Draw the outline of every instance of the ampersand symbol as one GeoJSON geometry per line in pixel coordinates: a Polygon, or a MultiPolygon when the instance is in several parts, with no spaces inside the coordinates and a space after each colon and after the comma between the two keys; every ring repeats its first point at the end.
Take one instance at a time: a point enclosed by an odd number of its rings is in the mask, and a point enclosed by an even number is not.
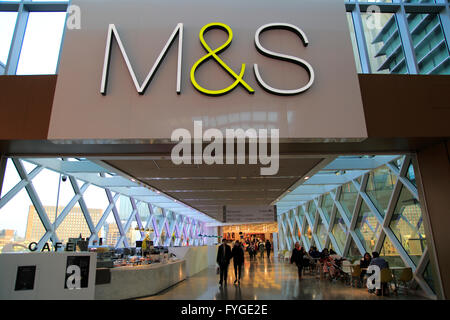
{"type": "Polygon", "coordinates": [[[209,95],[222,95],[227,93],[235,88],[239,83],[247,89],[249,93],[254,93],[254,89],[249,86],[242,78],[244,74],[245,70],[245,64],[242,65],[239,75],[238,75],[219,58],[218,54],[224,50],[229,46],[231,42],[233,37],[233,33],[231,28],[227,25],[222,23],[211,23],[206,25],[200,30],[199,37],[201,43],[208,54],[199,59],[193,66],[191,69],[190,74],[191,81],[195,88],[202,93],[209,95]],[[235,80],[231,85],[223,89],[219,90],[209,90],[202,87],[198,84],[195,78],[195,72],[198,67],[209,58],[215,59],[235,80]],[[208,45],[204,39],[204,33],[212,29],[222,29],[228,33],[228,39],[223,45],[213,51],[208,45]]]}

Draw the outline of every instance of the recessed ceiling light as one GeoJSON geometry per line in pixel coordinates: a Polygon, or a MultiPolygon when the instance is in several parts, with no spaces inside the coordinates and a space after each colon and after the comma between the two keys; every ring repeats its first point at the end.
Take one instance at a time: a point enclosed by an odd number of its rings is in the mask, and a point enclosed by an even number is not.
{"type": "Polygon", "coordinates": [[[307,180],[311,177],[306,176],[304,179],[307,180]]]}

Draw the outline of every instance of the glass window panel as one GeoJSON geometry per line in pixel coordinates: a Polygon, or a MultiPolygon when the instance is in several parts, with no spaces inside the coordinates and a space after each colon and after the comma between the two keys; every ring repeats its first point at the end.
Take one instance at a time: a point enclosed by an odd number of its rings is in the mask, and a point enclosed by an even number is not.
{"type": "Polygon", "coordinates": [[[416,179],[413,166],[412,163],[411,163],[408,168],[407,174],[406,175],[408,179],[413,185],[417,187],[416,183],[416,179]]]}
{"type": "Polygon", "coordinates": [[[350,32],[351,41],[355,60],[357,74],[362,72],[360,59],[358,47],[356,39],[353,21],[351,13],[347,12],[347,20],[350,32]]]}
{"type": "Polygon", "coordinates": [[[108,206],[109,202],[107,197],[106,192],[103,188],[98,187],[94,185],[90,185],[83,195],[83,199],[84,199],[89,211],[91,219],[92,219],[94,226],[97,226],[104,212],[108,206]]]}
{"type": "Polygon", "coordinates": [[[141,219],[143,225],[144,227],[150,215],[150,210],[149,212],[148,204],[144,202],[139,202],[137,205],[139,216],[141,219]]]}
{"type": "Polygon", "coordinates": [[[302,229],[303,217],[304,213],[303,209],[300,207],[299,206],[297,211],[296,214],[297,219],[296,220],[297,226],[300,232],[302,229]],[[298,224],[297,222],[298,219],[298,224]]]}
{"type": "Polygon", "coordinates": [[[337,212],[336,215],[335,223],[332,230],[332,233],[341,251],[343,251],[345,246],[346,238],[348,233],[348,229],[344,221],[339,212],[337,212]]]}
{"type": "Polygon", "coordinates": [[[328,249],[331,250],[335,251],[336,253],[336,251],[333,246],[333,243],[330,241],[328,245],[328,249]]]}
{"type": "Polygon", "coordinates": [[[50,221],[53,223],[58,215],[59,215],[66,205],[74,196],[74,192],[69,179],[63,180],[61,174],[51,170],[43,169],[32,181],[35,189],[50,221]]]}
{"type": "Polygon", "coordinates": [[[320,224],[318,226],[317,233],[320,244],[322,248],[324,248],[326,241],[327,235],[327,231],[325,226],[321,221],[320,224]]]}
{"type": "Polygon", "coordinates": [[[363,245],[366,251],[370,252],[374,251],[375,246],[380,234],[382,228],[378,221],[363,200],[359,211],[358,218],[356,224],[355,230],[363,245]]]}
{"type": "Polygon", "coordinates": [[[424,271],[423,276],[424,279],[430,288],[435,294],[436,292],[435,285],[434,285],[437,278],[436,273],[435,273],[433,268],[432,267],[431,261],[429,261],[424,271]]]}
{"type": "Polygon", "coordinates": [[[103,233],[103,244],[109,246],[115,246],[120,237],[120,233],[116,223],[114,222],[108,222],[104,224],[103,233]]]}
{"type": "Polygon", "coordinates": [[[401,157],[394,161],[392,163],[400,170],[401,167],[405,158],[403,155],[402,157],[401,157]]]}
{"type": "Polygon", "coordinates": [[[132,212],[132,207],[131,203],[130,198],[126,197],[127,196],[120,195],[118,200],[119,201],[115,204],[118,205],[119,216],[122,221],[123,226],[124,225],[130,216],[132,212]]]}
{"type": "MultiPolygon", "coordinates": [[[[0,210],[0,253],[13,252],[28,252],[27,246],[31,242],[38,242],[46,232],[39,217],[37,214],[25,188],[24,188],[4,206],[0,210]]],[[[5,182],[7,182],[7,177],[5,175],[5,182]]]]}
{"type": "Polygon", "coordinates": [[[310,245],[311,247],[313,239],[312,238],[312,234],[311,229],[308,225],[307,231],[305,235],[305,239],[309,247],[310,245]]]}
{"type": "Polygon", "coordinates": [[[303,207],[304,206],[299,206],[298,209],[298,214],[300,218],[300,222],[302,218],[305,214],[303,207]]]}
{"type": "Polygon", "coordinates": [[[392,192],[395,186],[397,179],[395,175],[391,172],[387,166],[383,166],[370,172],[366,188],[366,192],[373,203],[381,214],[384,216],[386,212],[392,192]]]}
{"type": "Polygon", "coordinates": [[[14,165],[13,161],[9,158],[8,157],[7,161],[2,188],[1,193],[1,198],[5,195],[14,187],[21,181],[21,179],[14,165]]]}
{"type": "Polygon", "coordinates": [[[56,74],[57,65],[66,17],[66,12],[30,12],[28,21],[17,70],[17,75],[32,74],[56,74]]]}
{"type": "Polygon", "coordinates": [[[348,255],[349,260],[357,260],[361,258],[362,256],[362,255],[359,250],[353,238],[351,238],[350,243],[348,254],[347,257],[348,255]]]}
{"type": "Polygon", "coordinates": [[[15,23],[17,18],[17,12],[0,12],[0,63],[6,65],[9,54],[12,39],[15,27],[15,23]]]}
{"type": "Polygon", "coordinates": [[[342,186],[341,193],[339,201],[341,204],[348,218],[351,219],[351,218],[356,201],[358,193],[356,189],[353,184],[353,183],[350,182],[342,186]]]}
{"type": "Polygon", "coordinates": [[[398,252],[394,246],[393,245],[388,236],[385,236],[385,240],[384,240],[382,248],[380,251],[380,256],[384,258],[389,264],[390,267],[405,267],[405,265],[398,252]]]}
{"type": "Polygon", "coordinates": [[[141,234],[139,229],[135,218],[133,218],[129,229],[126,233],[126,238],[128,242],[129,247],[135,247],[136,243],[136,241],[141,239],[141,234]]]}
{"type": "Polygon", "coordinates": [[[332,210],[334,203],[330,193],[328,193],[323,196],[323,198],[321,208],[324,214],[327,221],[328,222],[330,221],[330,217],[332,212],[332,210]]]}
{"type": "Polygon", "coordinates": [[[310,243],[310,247],[315,246],[317,246],[316,243],[315,239],[311,234],[310,243]]]}
{"type": "Polygon", "coordinates": [[[28,174],[37,167],[36,165],[26,161],[22,161],[23,167],[24,165],[25,170],[28,174]]]}
{"type": "Polygon", "coordinates": [[[402,186],[398,202],[397,203],[389,226],[403,247],[415,264],[417,264],[426,246],[426,239],[422,214],[419,202],[411,194],[406,187],[402,186]]]}
{"type": "Polygon", "coordinates": [[[418,64],[420,74],[450,74],[450,59],[448,46],[443,32],[441,22],[439,16],[436,14],[409,14],[407,18],[416,57],[418,64]]]}
{"type": "Polygon", "coordinates": [[[308,210],[308,215],[310,218],[312,223],[314,224],[315,222],[315,216],[317,207],[316,206],[314,201],[310,201],[309,203],[308,210]]]}
{"type": "Polygon", "coordinates": [[[357,2],[375,2],[388,3],[392,3],[392,0],[357,0],[357,2]]]}
{"type": "Polygon", "coordinates": [[[69,238],[77,238],[80,236],[83,238],[87,238],[91,236],[91,233],[87,224],[85,218],[81,209],[78,205],[72,208],[72,209],[59,226],[56,231],[56,233],[60,241],[66,244],[69,238]]]}
{"type": "Polygon", "coordinates": [[[371,69],[372,73],[389,73],[404,74],[408,73],[401,40],[398,30],[396,19],[394,14],[390,13],[361,13],[361,17],[365,36],[371,69]]]}
{"type": "Polygon", "coordinates": [[[433,0],[403,0],[403,2],[408,3],[419,3],[417,4],[424,3],[435,3],[435,1],[433,0]]]}

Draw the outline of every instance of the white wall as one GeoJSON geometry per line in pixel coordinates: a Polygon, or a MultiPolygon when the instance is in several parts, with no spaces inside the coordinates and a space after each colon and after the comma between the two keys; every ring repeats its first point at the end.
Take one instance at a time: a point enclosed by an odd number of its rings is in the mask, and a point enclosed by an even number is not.
{"type": "Polygon", "coordinates": [[[89,300],[94,299],[95,287],[96,263],[96,253],[80,252],[41,252],[39,253],[6,253],[0,255],[0,299],[37,300],[79,300],[77,299],[89,300]],[[68,256],[90,256],[88,288],[72,289],[64,289],[68,256]],[[36,271],[33,290],[15,291],[15,285],[17,274],[17,270],[19,266],[36,266],[36,271]]]}

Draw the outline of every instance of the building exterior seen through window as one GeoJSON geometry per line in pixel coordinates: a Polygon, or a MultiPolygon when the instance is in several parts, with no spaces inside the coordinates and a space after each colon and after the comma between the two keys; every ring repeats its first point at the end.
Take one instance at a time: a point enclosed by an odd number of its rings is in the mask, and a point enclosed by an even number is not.
{"type": "MultiPolygon", "coordinates": [[[[347,0],[343,8],[347,13],[349,32],[355,57],[356,70],[360,73],[425,74],[450,74],[450,54],[448,42],[450,35],[449,3],[445,0],[391,0],[377,1],[347,0]],[[376,3],[375,7],[368,5],[367,2],[376,3]],[[428,6],[420,6],[426,3],[428,6]]],[[[68,2],[64,0],[40,1],[34,0],[33,6],[23,6],[23,0],[0,1],[0,74],[56,74],[67,14],[68,2]],[[48,6],[49,1],[60,5],[48,6]]]]}

